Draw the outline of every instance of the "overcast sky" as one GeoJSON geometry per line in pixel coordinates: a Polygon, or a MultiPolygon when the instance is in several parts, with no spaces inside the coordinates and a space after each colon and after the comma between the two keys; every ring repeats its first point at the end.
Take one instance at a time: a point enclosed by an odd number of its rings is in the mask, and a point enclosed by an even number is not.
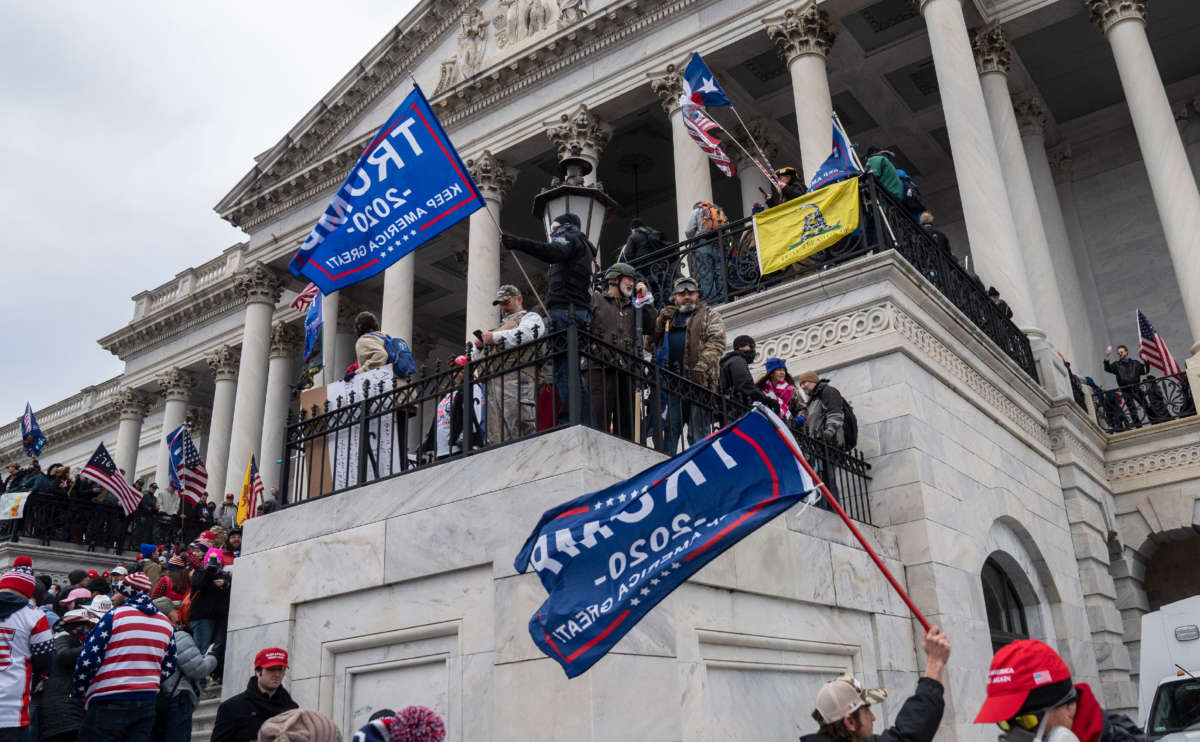
{"type": "Polygon", "coordinates": [[[0,34],[0,197],[6,215],[0,274],[0,305],[6,330],[0,358],[0,422],[17,419],[28,399],[36,410],[121,373],[124,365],[95,341],[131,321],[134,293],[158,286],[182,270],[209,260],[245,236],[214,213],[213,207],[253,165],[252,157],[274,145],[329,89],[415,5],[416,0],[251,0],[159,1],[127,0],[24,3],[6,0],[0,34]]]}

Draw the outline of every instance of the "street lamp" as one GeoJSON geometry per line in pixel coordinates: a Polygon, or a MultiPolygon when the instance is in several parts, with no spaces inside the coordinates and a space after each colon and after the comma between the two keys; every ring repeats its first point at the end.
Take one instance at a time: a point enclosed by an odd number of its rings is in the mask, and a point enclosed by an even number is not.
{"type": "Polygon", "coordinates": [[[605,192],[600,184],[585,184],[583,178],[593,170],[589,161],[578,157],[568,157],[561,162],[563,177],[552,179],[550,187],[541,191],[534,199],[533,209],[534,215],[543,221],[547,237],[549,240],[553,218],[568,212],[577,215],[581,221],[581,230],[593,245],[597,245],[604,222],[615,210],[619,204],[605,192]]]}

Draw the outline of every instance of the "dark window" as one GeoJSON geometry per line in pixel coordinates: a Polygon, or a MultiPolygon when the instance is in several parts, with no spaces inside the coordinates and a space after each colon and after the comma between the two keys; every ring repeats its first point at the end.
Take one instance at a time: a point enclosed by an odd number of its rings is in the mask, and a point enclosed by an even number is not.
{"type": "Polygon", "coordinates": [[[994,560],[988,558],[984,565],[981,577],[988,621],[994,652],[1014,640],[1029,638],[1025,607],[1012,581],[994,560]]]}

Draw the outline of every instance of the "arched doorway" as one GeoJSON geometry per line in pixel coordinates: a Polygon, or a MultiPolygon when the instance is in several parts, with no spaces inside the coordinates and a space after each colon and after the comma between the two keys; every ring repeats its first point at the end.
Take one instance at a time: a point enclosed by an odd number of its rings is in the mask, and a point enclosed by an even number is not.
{"type": "Polygon", "coordinates": [[[986,612],[990,631],[993,653],[1013,640],[1029,638],[1029,622],[1026,606],[1016,585],[995,557],[989,557],[983,565],[981,576],[986,612]]]}

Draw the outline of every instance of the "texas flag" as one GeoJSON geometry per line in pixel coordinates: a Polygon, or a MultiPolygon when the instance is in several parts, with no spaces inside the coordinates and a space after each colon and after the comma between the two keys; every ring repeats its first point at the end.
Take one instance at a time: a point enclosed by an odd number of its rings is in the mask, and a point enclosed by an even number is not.
{"type": "Polygon", "coordinates": [[[732,106],[731,102],[715,79],[715,75],[711,71],[698,53],[693,54],[683,74],[683,97],[692,104],[698,106],[732,106]]]}

